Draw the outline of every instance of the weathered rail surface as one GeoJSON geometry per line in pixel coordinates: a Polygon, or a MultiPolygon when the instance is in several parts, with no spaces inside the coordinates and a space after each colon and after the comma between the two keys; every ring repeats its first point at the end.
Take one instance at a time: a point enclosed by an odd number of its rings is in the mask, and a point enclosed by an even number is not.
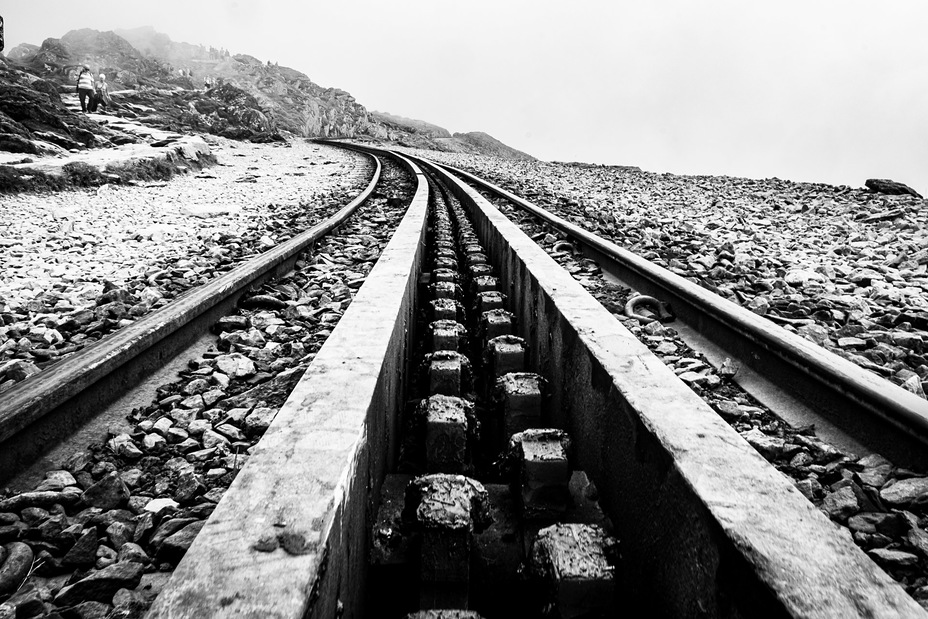
{"type": "MultiPolygon", "coordinates": [[[[580,465],[597,485],[601,502],[621,541],[622,561],[616,600],[625,614],[667,617],[898,617],[925,616],[920,606],[829,521],[544,252],[475,191],[426,161],[417,163],[440,179],[467,208],[508,299],[519,333],[529,343],[527,365],[551,382],[548,422],[571,433],[580,465]]],[[[406,163],[421,183],[400,227],[365,284],[179,566],[171,582],[149,613],[149,617],[312,617],[377,615],[377,608],[365,604],[370,530],[386,474],[393,472],[410,359],[427,227],[425,173],[413,163],[406,163]]]]}
{"type": "Polygon", "coordinates": [[[30,461],[50,445],[71,433],[105,406],[177,353],[229,311],[246,291],[291,269],[300,254],[349,218],[372,193],[380,177],[381,165],[375,157],[374,175],[365,190],[331,217],[293,238],[224,274],[213,281],[181,296],[169,305],[142,318],[100,342],[75,354],[43,372],[17,385],[0,395],[0,481],[8,479],[22,463],[30,461]]]}

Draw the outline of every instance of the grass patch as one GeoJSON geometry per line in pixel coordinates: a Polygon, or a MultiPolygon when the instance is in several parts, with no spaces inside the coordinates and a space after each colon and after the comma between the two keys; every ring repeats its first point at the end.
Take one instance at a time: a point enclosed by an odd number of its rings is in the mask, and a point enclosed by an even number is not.
{"type": "Polygon", "coordinates": [[[176,175],[199,170],[217,164],[215,155],[199,155],[197,160],[191,161],[170,153],[166,158],[134,161],[128,163],[107,165],[103,171],[94,166],[81,162],[71,162],[63,166],[61,175],[49,174],[33,169],[16,168],[6,165],[0,165],[0,194],[14,194],[28,192],[53,192],[99,186],[108,183],[122,184],[132,181],[167,181],[176,175]]]}
{"type": "Polygon", "coordinates": [[[64,177],[56,175],[49,175],[36,170],[22,170],[5,165],[0,165],[0,194],[13,194],[34,191],[38,192],[49,191],[60,191],[67,188],[67,183],[64,177]]]}
{"type": "Polygon", "coordinates": [[[74,188],[96,186],[104,182],[101,173],[98,168],[83,162],[72,162],[64,165],[62,168],[67,185],[74,188]]]}

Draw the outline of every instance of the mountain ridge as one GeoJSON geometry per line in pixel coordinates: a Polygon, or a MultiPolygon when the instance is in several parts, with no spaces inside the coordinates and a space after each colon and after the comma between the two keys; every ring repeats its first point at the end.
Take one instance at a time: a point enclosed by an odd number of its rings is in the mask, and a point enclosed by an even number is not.
{"type": "MultiPolygon", "coordinates": [[[[95,73],[104,73],[120,113],[175,131],[201,131],[238,139],[273,141],[293,137],[367,138],[390,141],[404,145],[448,151],[486,154],[523,159],[532,157],[495,140],[468,133],[455,134],[430,123],[368,110],[343,89],[321,87],[299,70],[209,46],[175,42],[150,27],[101,31],[86,28],[71,30],[59,39],[48,38],[40,45],[20,44],[6,54],[6,65],[56,85],[60,92],[73,92],[78,69],[88,64],[95,73]]],[[[3,142],[3,110],[0,106],[0,149],[3,142]]]]}

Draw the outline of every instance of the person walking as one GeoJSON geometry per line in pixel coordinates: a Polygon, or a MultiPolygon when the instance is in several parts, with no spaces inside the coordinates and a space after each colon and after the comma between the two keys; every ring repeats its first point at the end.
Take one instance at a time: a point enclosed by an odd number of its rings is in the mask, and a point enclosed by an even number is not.
{"type": "Polygon", "coordinates": [[[87,112],[87,105],[94,95],[94,84],[93,75],[88,66],[83,66],[78,76],[77,85],[77,91],[83,113],[87,112]]]}
{"type": "Polygon", "coordinates": [[[102,106],[104,110],[108,109],[110,103],[110,99],[108,91],[108,87],[106,81],[106,77],[104,73],[100,73],[98,79],[95,84],[94,103],[92,111],[95,111],[98,105],[102,106]]]}

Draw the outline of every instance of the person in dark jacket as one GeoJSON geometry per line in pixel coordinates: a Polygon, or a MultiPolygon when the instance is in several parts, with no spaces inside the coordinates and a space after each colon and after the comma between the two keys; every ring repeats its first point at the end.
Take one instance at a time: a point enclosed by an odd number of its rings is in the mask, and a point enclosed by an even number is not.
{"type": "Polygon", "coordinates": [[[77,91],[81,106],[83,112],[87,113],[87,104],[94,94],[94,83],[93,74],[87,66],[83,66],[80,72],[77,81],[77,91]]]}

